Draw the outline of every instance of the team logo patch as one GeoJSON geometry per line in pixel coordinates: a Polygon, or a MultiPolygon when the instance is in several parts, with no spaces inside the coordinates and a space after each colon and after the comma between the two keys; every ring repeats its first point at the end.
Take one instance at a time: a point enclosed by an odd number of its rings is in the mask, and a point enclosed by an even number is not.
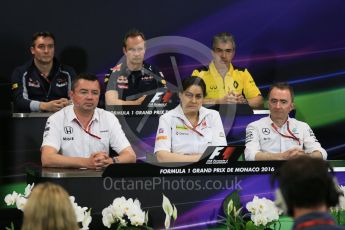
{"type": "Polygon", "coordinates": [[[36,81],[35,79],[35,81],[30,78],[29,77],[28,86],[30,87],[39,88],[40,86],[40,85],[39,81],[36,81]]]}
{"type": "Polygon", "coordinates": [[[246,143],[247,143],[253,140],[253,132],[250,130],[246,132],[246,143]]]}
{"type": "Polygon", "coordinates": [[[73,132],[73,128],[70,126],[65,126],[64,129],[65,134],[72,134],[73,132]]]}
{"type": "Polygon", "coordinates": [[[181,136],[185,136],[189,135],[187,131],[187,134],[186,132],[176,131],[176,135],[179,136],[180,135],[181,136]]]}
{"type": "Polygon", "coordinates": [[[158,134],[159,133],[164,133],[164,129],[163,128],[159,128],[158,134]]]}
{"type": "Polygon", "coordinates": [[[315,135],[313,131],[311,130],[313,129],[308,129],[309,134],[311,137],[315,137],[315,135]]]}
{"type": "Polygon", "coordinates": [[[126,77],[121,75],[122,76],[118,76],[117,81],[117,87],[120,89],[128,89],[128,79],[126,77]]]}
{"type": "Polygon", "coordinates": [[[319,142],[318,141],[313,131],[311,130],[313,129],[308,129],[308,130],[310,137],[314,138],[315,142],[319,142]]]}
{"type": "Polygon", "coordinates": [[[117,87],[121,89],[128,89],[128,85],[124,84],[118,84],[117,87]]]}
{"type": "Polygon", "coordinates": [[[117,81],[118,84],[128,84],[128,79],[124,76],[120,75],[122,76],[118,76],[117,81]]]}
{"type": "Polygon", "coordinates": [[[167,140],[167,136],[157,136],[156,140],[158,141],[161,140],[167,140]]]}
{"type": "Polygon", "coordinates": [[[146,76],[141,77],[141,80],[145,81],[149,81],[154,79],[154,77],[149,75],[144,75],[146,76]]]}
{"type": "Polygon", "coordinates": [[[209,89],[210,87],[210,90],[216,90],[217,89],[217,85],[210,85],[209,89]]]}
{"type": "Polygon", "coordinates": [[[122,63],[112,68],[111,69],[113,72],[120,71],[122,63]]]}
{"type": "Polygon", "coordinates": [[[176,125],[176,130],[188,130],[188,128],[186,126],[182,125],[176,125]]]}
{"type": "Polygon", "coordinates": [[[56,86],[59,87],[63,87],[67,85],[68,83],[66,79],[57,79],[57,81],[56,86]]]}
{"type": "Polygon", "coordinates": [[[13,85],[12,83],[12,90],[16,89],[17,87],[18,89],[18,83],[14,83],[13,85]]]}
{"type": "Polygon", "coordinates": [[[295,135],[299,134],[296,127],[295,127],[291,130],[293,132],[291,133],[297,134],[295,135]]]}
{"type": "Polygon", "coordinates": [[[265,135],[269,135],[270,133],[270,129],[268,128],[262,128],[262,133],[265,135]]]}
{"type": "Polygon", "coordinates": [[[239,85],[237,81],[234,81],[233,85],[235,89],[237,89],[239,85]]]}

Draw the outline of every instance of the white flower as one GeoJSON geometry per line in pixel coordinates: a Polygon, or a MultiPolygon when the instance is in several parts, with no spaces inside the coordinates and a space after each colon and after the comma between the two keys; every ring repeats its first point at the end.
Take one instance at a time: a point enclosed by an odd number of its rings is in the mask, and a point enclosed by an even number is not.
{"type": "Polygon", "coordinates": [[[83,223],[82,224],[82,228],[83,230],[87,230],[88,229],[88,225],[91,223],[92,219],[91,215],[91,211],[86,211],[89,209],[86,207],[82,207],[78,205],[75,201],[75,197],[74,196],[70,196],[69,198],[73,207],[76,216],[77,222],[83,223]]]}
{"type": "Polygon", "coordinates": [[[169,229],[170,225],[170,223],[171,217],[168,215],[166,215],[164,225],[165,225],[165,229],[169,229]]]}
{"type": "Polygon", "coordinates": [[[162,207],[166,215],[165,220],[165,229],[169,229],[170,225],[171,218],[172,216],[175,221],[177,218],[177,210],[175,204],[173,207],[169,199],[163,194],[163,198],[162,207]]]}
{"type": "MultiPolygon", "coordinates": [[[[111,225],[115,223],[119,225],[124,227],[129,226],[142,226],[147,224],[148,220],[148,212],[144,212],[141,208],[140,201],[137,199],[133,200],[132,198],[126,199],[125,197],[115,198],[112,204],[102,210],[102,219],[103,225],[107,227],[107,228],[111,228],[111,225]]],[[[176,207],[171,205],[170,201],[163,194],[163,204],[162,204],[164,212],[167,214],[166,217],[165,226],[168,226],[169,229],[171,216],[176,220],[177,216],[177,211],[176,207]]]]}
{"type": "Polygon", "coordinates": [[[266,225],[268,222],[267,217],[262,214],[256,214],[258,215],[253,215],[251,216],[251,220],[253,221],[256,226],[260,226],[261,225],[266,226],[266,225]]]}
{"type": "Polygon", "coordinates": [[[145,221],[144,221],[146,225],[148,222],[148,210],[145,214],[145,221]]]}
{"type": "Polygon", "coordinates": [[[176,221],[177,217],[177,209],[175,205],[173,205],[173,212],[172,216],[175,221],[176,221]]]}
{"type": "Polygon", "coordinates": [[[90,228],[88,227],[92,220],[91,214],[91,210],[90,210],[86,212],[83,220],[82,221],[82,230],[87,230],[90,228]]]}
{"type": "Polygon", "coordinates": [[[75,202],[75,197],[73,196],[69,196],[69,198],[72,204],[76,203],[75,202]]]}
{"type": "Polygon", "coordinates": [[[31,193],[32,190],[34,186],[34,183],[31,184],[33,185],[28,184],[25,189],[24,196],[24,197],[28,198],[31,193]]]}
{"type": "Polygon", "coordinates": [[[336,207],[332,207],[331,210],[337,212],[343,210],[345,210],[345,186],[340,185],[339,188],[340,191],[338,191],[343,193],[343,194],[339,196],[339,203],[336,207]]]}
{"type": "Polygon", "coordinates": [[[145,212],[142,211],[140,205],[141,207],[139,200],[135,199],[134,202],[132,199],[128,199],[125,210],[126,214],[129,219],[131,224],[135,226],[140,226],[144,224],[145,222],[145,212]]]}
{"type": "Polygon", "coordinates": [[[134,200],[130,198],[127,201],[125,197],[119,197],[121,198],[116,198],[111,205],[106,208],[102,210],[102,221],[104,225],[105,226],[109,228],[110,228],[113,223],[117,223],[122,226],[126,226],[129,224],[136,226],[141,226],[148,221],[144,211],[141,210],[141,206],[139,200],[136,199],[134,200]],[[126,220],[130,220],[128,224],[126,220]]]}
{"type": "Polygon", "coordinates": [[[113,204],[109,206],[112,212],[112,215],[117,219],[122,219],[125,212],[126,205],[127,199],[126,201],[125,197],[120,197],[122,198],[116,198],[113,202],[113,204]]]}
{"type": "Polygon", "coordinates": [[[126,227],[128,223],[127,222],[125,219],[120,219],[120,225],[126,227]]]}
{"type": "Polygon", "coordinates": [[[171,217],[173,212],[173,208],[171,204],[169,199],[163,194],[163,198],[162,207],[164,211],[167,216],[171,217]]]}
{"type": "Polygon", "coordinates": [[[171,217],[173,213],[173,211],[174,211],[170,201],[163,193],[163,198],[162,207],[166,215],[164,225],[165,223],[165,229],[168,229],[170,227],[170,223],[171,217]]]}
{"type": "Polygon", "coordinates": [[[233,200],[231,200],[228,202],[227,209],[227,214],[229,217],[232,211],[234,206],[233,205],[233,200]]]}
{"type": "Polygon", "coordinates": [[[257,226],[261,225],[265,226],[269,223],[273,221],[275,221],[279,219],[280,210],[275,206],[274,202],[268,199],[264,198],[259,198],[255,195],[252,201],[247,203],[246,207],[249,212],[251,212],[251,219],[254,223],[257,226]]]}
{"type": "Polygon", "coordinates": [[[132,225],[137,226],[142,226],[145,222],[145,212],[144,212],[139,208],[134,208],[133,210],[132,208],[128,214],[128,217],[132,225]]]}
{"type": "Polygon", "coordinates": [[[6,195],[4,201],[5,199],[5,203],[8,205],[6,206],[14,205],[16,202],[16,200],[19,194],[14,191],[12,192],[14,193],[6,195]]]}
{"type": "Polygon", "coordinates": [[[16,200],[16,205],[19,210],[23,211],[24,207],[27,202],[27,199],[26,198],[22,196],[18,196],[16,200]]]}
{"type": "Polygon", "coordinates": [[[123,210],[124,214],[128,216],[128,212],[129,213],[131,208],[133,208],[134,204],[133,200],[134,199],[130,198],[124,203],[123,210]]]}
{"type": "Polygon", "coordinates": [[[244,207],[242,207],[237,210],[236,211],[236,207],[234,207],[233,210],[235,219],[238,217],[243,208],[244,207]]]}
{"type": "Polygon", "coordinates": [[[108,207],[102,210],[102,221],[103,225],[109,228],[111,227],[111,226],[115,221],[115,219],[114,219],[110,209],[111,209],[111,206],[108,207]]]}

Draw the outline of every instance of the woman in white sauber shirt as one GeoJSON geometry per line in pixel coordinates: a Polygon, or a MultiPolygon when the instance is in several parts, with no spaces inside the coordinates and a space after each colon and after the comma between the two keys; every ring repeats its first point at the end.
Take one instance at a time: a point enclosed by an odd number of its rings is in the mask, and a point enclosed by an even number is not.
{"type": "Polygon", "coordinates": [[[206,87],[204,81],[200,78],[191,76],[183,80],[182,85],[183,91],[179,92],[180,104],[176,108],[161,116],[159,122],[159,126],[157,132],[154,151],[159,162],[189,162],[198,161],[202,154],[208,146],[212,146],[227,145],[222,122],[219,113],[216,111],[202,107],[203,98],[206,94],[206,87]]]}

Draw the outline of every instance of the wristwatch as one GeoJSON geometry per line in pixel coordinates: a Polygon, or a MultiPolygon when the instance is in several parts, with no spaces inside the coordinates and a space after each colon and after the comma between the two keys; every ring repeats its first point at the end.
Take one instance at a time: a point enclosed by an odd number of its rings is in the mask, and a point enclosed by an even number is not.
{"type": "Polygon", "coordinates": [[[112,158],[114,164],[117,163],[119,163],[118,157],[116,156],[112,158]]]}

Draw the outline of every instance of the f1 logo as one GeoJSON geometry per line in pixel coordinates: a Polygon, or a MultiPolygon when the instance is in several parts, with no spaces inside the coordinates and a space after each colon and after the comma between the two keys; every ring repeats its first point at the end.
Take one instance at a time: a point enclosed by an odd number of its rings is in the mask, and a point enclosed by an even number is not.
{"type": "Polygon", "coordinates": [[[223,147],[216,147],[213,152],[209,158],[210,159],[212,160],[213,159],[221,153],[221,151],[225,148],[223,147]]]}
{"type": "Polygon", "coordinates": [[[153,103],[157,101],[158,103],[161,97],[161,94],[162,96],[164,92],[157,92],[151,100],[150,102],[153,103]]]}

